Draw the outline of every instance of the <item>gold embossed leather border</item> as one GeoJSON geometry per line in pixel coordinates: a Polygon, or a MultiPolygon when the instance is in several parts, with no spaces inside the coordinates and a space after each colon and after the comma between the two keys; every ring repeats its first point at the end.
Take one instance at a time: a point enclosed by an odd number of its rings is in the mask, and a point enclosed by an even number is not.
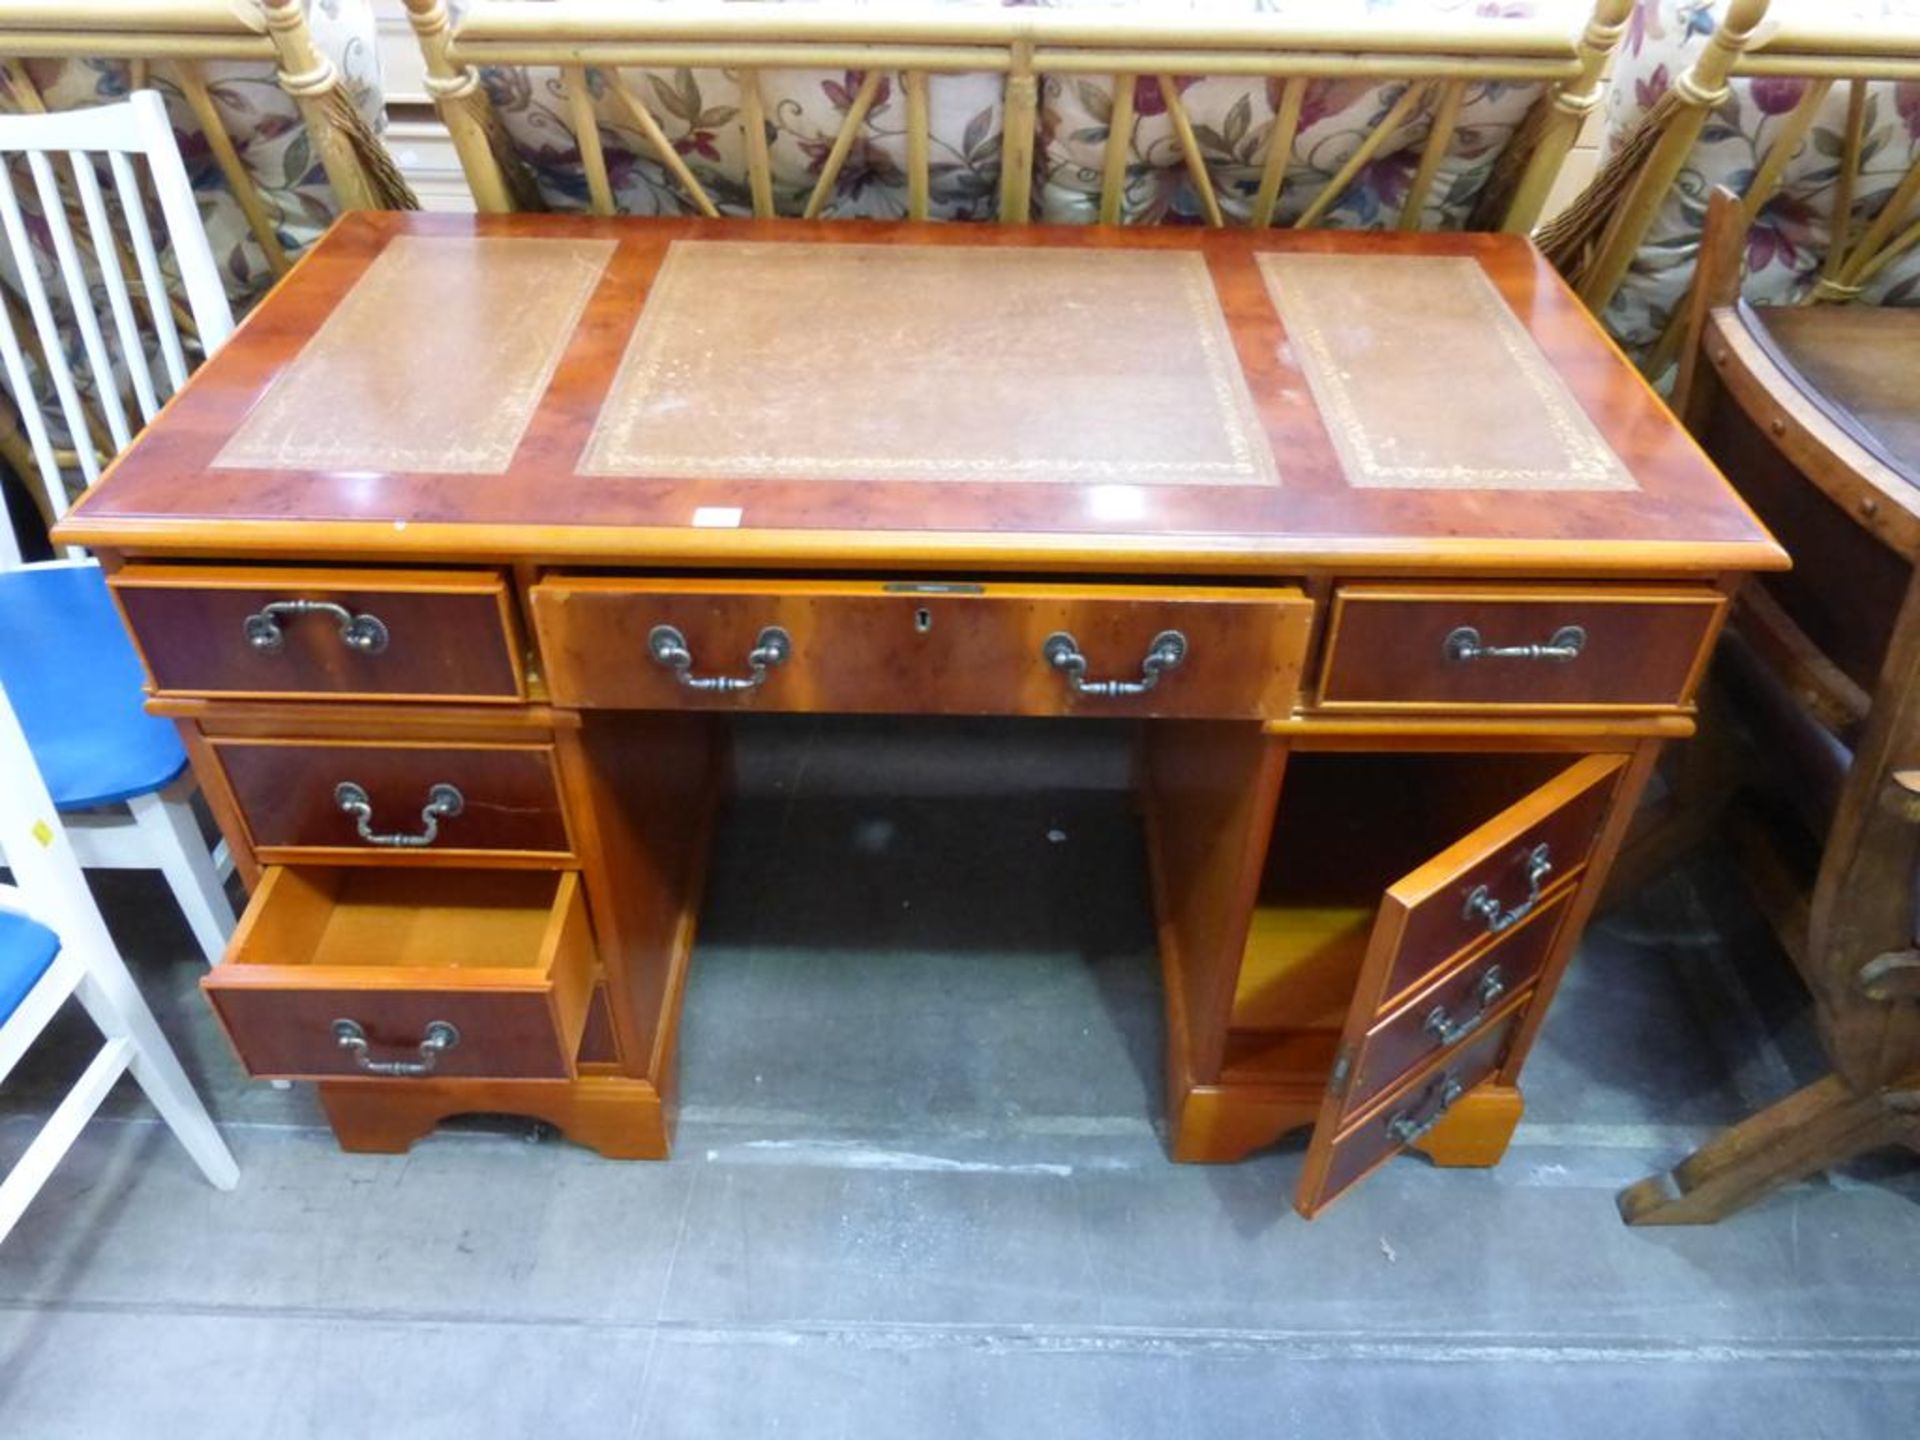
{"type": "Polygon", "coordinates": [[[506,471],[586,305],[617,245],[612,240],[515,237],[475,238],[399,236],[380,253],[228,441],[214,461],[217,467],[280,470],[324,469],[445,473],[500,473],[506,471]]]}
{"type": "Polygon", "coordinates": [[[1198,253],[996,247],[991,249],[695,240],[674,242],[657,276],[579,469],[588,474],[809,480],[1098,481],[1151,484],[1273,485],[1279,477],[1202,257],[1198,253]]]}
{"type": "Polygon", "coordinates": [[[1361,488],[1428,488],[1548,491],[1632,490],[1637,484],[1475,260],[1470,258],[1260,254],[1257,262],[1351,485],[1361,488]]]}

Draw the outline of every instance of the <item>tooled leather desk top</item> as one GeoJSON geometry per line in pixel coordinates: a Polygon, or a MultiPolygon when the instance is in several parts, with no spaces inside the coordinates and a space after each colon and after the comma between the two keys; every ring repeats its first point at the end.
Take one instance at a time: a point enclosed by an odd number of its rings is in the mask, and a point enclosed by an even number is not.
{"type": "Polygon", "coordinates": [[[1564,572],[1737,570],[1780,563],[1774,544],[1533,249],[1518,237],[459,216],[358,212],[341,219],[64,523],[63,537],[135,553],[342,555],[752,565],[811,563],[1181,571],[1274,570],[1297,564],[1564,572]]]}

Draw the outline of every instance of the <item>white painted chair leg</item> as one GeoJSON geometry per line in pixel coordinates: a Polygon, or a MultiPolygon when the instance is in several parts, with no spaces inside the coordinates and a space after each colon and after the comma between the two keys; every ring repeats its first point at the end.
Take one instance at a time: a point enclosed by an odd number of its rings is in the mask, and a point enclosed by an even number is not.
{"type": "Polygon", "coordinates": [[[123,963],[111,953],[96,960],[74,992],[104,1034],[131,1042],[132,1053],[128,1069],[210,1183],[222,1190],[232,1190],[238,1182],[238,1166],[123,963]]]}
{"type": "Polygon", "coordinates": [[[158,795],[137,797],[127,802],[134,818],[210,966],[220,961],[237,921],[191,805],[191,783],[184,777],[158,795]]]}
{"type": "Polygon", "coordinates": [[[109,1040],[0,1183],[0,1242],[7,1237],[27,1205],[45,1184],[59,1160],[65,1155],[134,1056],[132,1043],[124,1038],[109,1040]]]}

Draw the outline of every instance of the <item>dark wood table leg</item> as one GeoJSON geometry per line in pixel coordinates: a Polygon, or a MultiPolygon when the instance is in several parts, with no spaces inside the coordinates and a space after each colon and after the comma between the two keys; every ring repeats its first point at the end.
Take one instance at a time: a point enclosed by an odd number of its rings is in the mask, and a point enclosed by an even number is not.
{"type": "Polygon", "coordinates": [[[1778,1188],[1865,1153],[1899,1143],[1920,1149],[1920,1086],[1856,1094],[1838,1075],[1830,1075],[1722,1132],[1671,1170],[1645,1178],[1622,1191],[1617,1199],[1623,1219],[1636,1226],[1714,1223],[1778,1188]]]}

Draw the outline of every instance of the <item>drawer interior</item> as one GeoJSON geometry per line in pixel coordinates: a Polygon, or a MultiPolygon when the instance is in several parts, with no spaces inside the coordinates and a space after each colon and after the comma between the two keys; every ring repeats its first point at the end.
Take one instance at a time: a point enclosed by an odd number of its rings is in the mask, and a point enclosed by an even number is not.
{"type": "Polygon", "coordinates": [[[374,972],[417,969],[524,971],[530,983],[543,972],[551,953],[550,930],[564,918],[556,904],[564,873],[540,871],[399,870],[345,867],[281,867],[270,870],[250,910],[251,924],[236,939],[228,964],[291,966],[374,972]]]}

